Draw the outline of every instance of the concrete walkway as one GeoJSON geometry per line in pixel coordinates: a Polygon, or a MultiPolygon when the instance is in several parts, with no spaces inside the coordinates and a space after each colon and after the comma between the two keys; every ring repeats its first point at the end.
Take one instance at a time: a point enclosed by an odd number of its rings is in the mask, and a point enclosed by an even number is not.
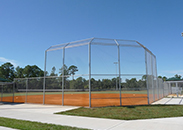
{"type": "Polygon", "coordinates": [[[171,98],[164,98],[160,100],[153,103],[151,104],[162,104],[175,105],[183,105],[183,98],[182,97],[176,98],[178,97],[175,97],[171,98]]]}
{"type": "Polygon", "coordinates": [[[69,110],[77,108],[78,107],[64,106],[47,105],[29,104],[6,104],[4,105],[0,105],[0,116],[3,117],[18,119],[23,120],[35,121],[45,123],[55,124],[60,125],[76,127],[80,128],[84,128],[100,130],[160,130],[164,129],[168,130],[177,129],[182,130],[183,128],[183,117],[174,118],[156,119],[136,120],[127,121],[123,120],[108,119],[96,118],[85,117],[75,116],[57,115],[52,113],[69,110]]]}

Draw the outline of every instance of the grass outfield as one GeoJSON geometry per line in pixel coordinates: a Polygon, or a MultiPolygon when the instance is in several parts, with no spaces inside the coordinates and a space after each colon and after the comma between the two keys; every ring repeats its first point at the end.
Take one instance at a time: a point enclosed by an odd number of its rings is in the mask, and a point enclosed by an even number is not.
{"type": "Polygon", "coordinates": [[[21,120],[13,119],[8,118],[0,117],[0,126],[8,127],[22,130],[87,130],[85,129],[84,129],[73,127],[64,126],[51,124],[44,123],[34,122],[21,120]]]}
{"type": "MultiPolygon", "coordinates": [[[[91,93],[95,94],[107,94],[105,93],[114,94],[119,94],[119,91],[94,91],[92,92],[90,93],[93,94],[91,93]]],[[[126,94],[147,94],[147,91],[121,91],[122,95],[123,93],[126,94]]],[[[64,94],[86,94],[90,92],[88,92],[64,92],[64,94]]],[[[26,92],[18,92],[14,93],[14,96],[25,96],[26,94],[26,92]]],[[[28,95],[43,95],[43,92],[28,92],[28,95]]],[[[45,92],[46,95],[61,94],[63,93],[61,92],[45,92]]],[[[13,96],[13,93],[3,93],[3,97],[13,96]]]]}
{"type": "Polygon", "coordinates": [[[103,118],[114,119],[127,120],[146,119],[158,118],[175,117],[179,117],[183,116],[183,106],[181,105],[149,105],[145,106],[138,106],[120,107],[112,107],[94,108],[80,108],[64,112],[54,113],[57,114],[69,115],[80,116],[92,117],[103,118]]]}

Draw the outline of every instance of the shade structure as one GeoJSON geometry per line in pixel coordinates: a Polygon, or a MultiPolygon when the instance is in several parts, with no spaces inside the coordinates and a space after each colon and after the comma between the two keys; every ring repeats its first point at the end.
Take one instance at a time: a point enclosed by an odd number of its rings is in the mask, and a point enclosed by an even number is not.
{"type": "Polygon", "coordinates": [[[4,79],[0,77],[0,82],[8,82],[10,80],[4,79]]]}

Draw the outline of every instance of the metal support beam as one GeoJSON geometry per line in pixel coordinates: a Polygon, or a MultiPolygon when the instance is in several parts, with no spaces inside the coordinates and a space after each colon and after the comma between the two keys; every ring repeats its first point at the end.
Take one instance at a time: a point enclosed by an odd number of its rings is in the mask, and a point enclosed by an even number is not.
{"type": "Polygon", "coordinates": [[[44,75],[43,88],[43,104],[45,104],[45,93],[46,79],[46,67],[47,55],[47,51],[45,51],[45,57],[44,70],[44,75]]]}
{"type": "Polygon", "coordinates": [[[92,42],[94,38],[92,38],[88,45],[88,63],[89,67],[88,65],[89,69],[89,108],[91,108],[91,42],[92,42]]]}
{"type": "Polygon", "coordinates": [[[13,100],[12,100],[14,103],[14,98],[15,86],[15,82],[13,82],[13,100]]]}
{"type": "Polygon", "coordinates": [[[2,84],[1,93],[1,103],[3,99],[3,86],[2,84]]]}
{"type": "Polygon", "coordinates": [[[164,81],[163,86],[163,98],[165,95],[164,91],[165,85],[166,83],[164,81]]]}
{"type": "Polygon", "coordinates": [[[170,84],[171,83],[168,83],[171,91],[171,95],[172,93],[172,88],[170,84]]]}
{"type": "Polygon", "coordinates": [[[118,60],[119,74],[119,84],[120,98],[120,105],[122,105],[122,101],[121,90],[121,74],[120,61],[120,46],[118,42],[115,40],[117,39],[114,40],[117,45],[118,53],[118,60]]]}
{"type": "Polygon", "coordinates": [[[157,93],[157,99],[159,99],[159,88],[158,79],[157,70],[157,66],[156,57],[154,55],[155,63],[156,75],[156,81],[157,93]]]}
{"type": "Polygon", "coordinates": [[[148,104],[150,104],[149,93],[149,85],[148,80],[149,76],[148,78],[148,72],[147,59],[147,51],[145,49],[145,59],[146,73],[146,80],[145,78],[146,82],[147,92],[148,104]]]}
{"type": "Polygon", "coordinates": [[[178,87],[178,83],[176,81],[176,93],[178,98],[179,96],[178,91],[179,91],[178,87]]]}
{"type": "MultiPolygon", "coordinates": [[[[25,99],[25,103],[27,103],[28,90],[28,77],[26,80],[26,92],[25,99]]],[[[43,97],[43,99],[44,99],[44,98],[43,97]]]]}
{"type": "Polygon", "coordinates": [[[122,101],[121,90],[121,78],[120,65],[120,49],[118,44],[118,60],[119,74],[119,82],[120,96],[120,105],[122,105],[122,101]]]}
{"type": "Polygon", "coordinates": [[[152,78],[152,84],[153,96],[153,101],[155,101],[155,91],[154,84],[154,80],[153,67],[153,63],[152,56],[154,55],[151,55],[151,66],[152,78]]]}
{"type": "Polygon", "coordinates": [[[65,48],[63,48],[63,60],[62,73],[62,106],[64,106],[64,68],[65,62],[64,64],[65,60],[65,48]]]}
{"type": "Polygon", "coordinates": [[[89,108],[91,108],[91,41],[88,46],[89,60],[89,108]]]}

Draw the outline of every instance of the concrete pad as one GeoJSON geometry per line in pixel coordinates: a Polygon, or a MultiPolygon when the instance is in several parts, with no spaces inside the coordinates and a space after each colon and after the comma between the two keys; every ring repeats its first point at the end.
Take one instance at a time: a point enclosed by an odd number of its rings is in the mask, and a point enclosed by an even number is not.
{"type": "Polygon", "coordinates": [[[180,104],[182,98],[171,98],[171,100],[165,104],[177,105],[181,105],[180,104]]]}
{"type": "Polygon", "coordinates": [[[7,105],[2,105],[0,108],[0,110],[2,110],[6,109],[19,111],[23,112],[24,110],[24,112],[37,113],[42,113],[53,114],[53,113],[66,111],[78,108],[80,107],[72,106],[68,106],[54,105],[50,105],[34,104],[5,104],[7,105]]]}
{"type": "Polygon", "coordinates": [[[183,105],[183,97],[180,102],[181,105],[183,105]]]}
{"type": "Polygon", "coordinates": [[[159,100],[151,104],[165,104],[171,100],[171,98],[163,98],[159,100]]]}
{"type": "Polygon", "coordinates": [[[119,129],[128,130],[168,130],[179,129],[181,130],[183,125],[182,124],[183,118],[181,117],[179,118],[168,118],[154,119],[140,120],[136,120],[128,121],[113,128],[110,130],[121,130],[119,129]]]}
{"type": "Polygon", "coordinates": [[[177,129],[182,129],[183,127],[183,117],[172,118],[168,118],[140,120],[133,120],[129,121],[121,120],[110,119],[94,118],[89,117],[73,116],[61,115],[53,114],[53,113],[61,111],[69,110],[74,109],[79,107],[63,106],[50,105],[30,104],[19,104],[15,105],[11,104],[7,104],[5,105],[0,105],[0,116],[10,118],[24,120],[33,121],[52,124],[82,128],[92,129],[99,130],[129,130],[160,130],[164,129],[168,130],[177,129]]]}
{"type": "Polygon", "coordinates": [[[61,106],[55,106],[55,108],[54,109],[54,105],[43,105],[25,104],[22,104],[18,105],[6,105],[0,106],[0,116],[10,118],[24,120],[33,121],[45,123],[61,125],[68,126],[83,128],[94,129],[106,129],[125,121],[119,120],[107,119],[97,118],[93,118],[74,116],[60,115],[52,114],[56,112],[68,110],[77,108],[79,107],[61,106]]]}

